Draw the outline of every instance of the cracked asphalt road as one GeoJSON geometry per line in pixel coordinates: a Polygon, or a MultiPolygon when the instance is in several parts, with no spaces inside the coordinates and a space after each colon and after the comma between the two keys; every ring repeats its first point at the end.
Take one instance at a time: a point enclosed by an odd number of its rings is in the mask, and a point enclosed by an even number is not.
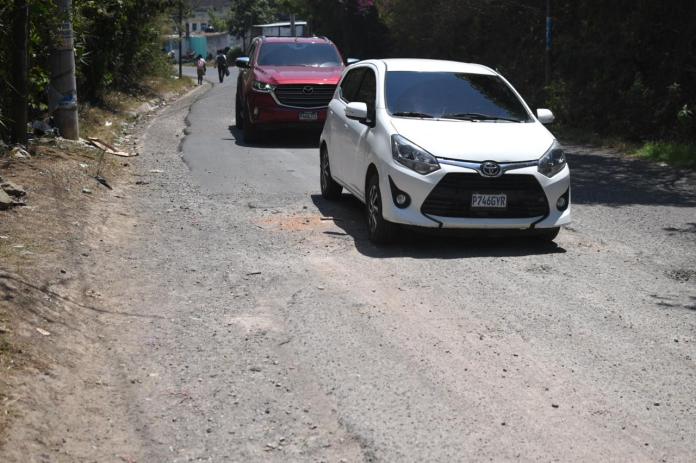
{"type": "Polygon", "coordinates": [[[394,247],[376,248],[367,239],[361,204],[347,195],[338,203],[327,203],[319,196],[317,134],[274,133],[267,144],[245,146],[233,129],[235,73],[225,84],[199,91],[162,111],[144,132],[142,154],[133,164],[147,182],[132,187],[130,219],[115,219],[111,271],[122,271],[104,293],[116,310],[140,315],[113,319],[105,342],[110,344],[111,393],[119,398],[118,440],[85,455],[85,459],[127,454],[135,461],[318,461],[337,462],[508,461],[693,461],[696,456],[696,190],[693,174],[572,146],[574,224],[560,234],[557,245],[537,245],[524,240],[423,236],[408,232],[394,247]]]}

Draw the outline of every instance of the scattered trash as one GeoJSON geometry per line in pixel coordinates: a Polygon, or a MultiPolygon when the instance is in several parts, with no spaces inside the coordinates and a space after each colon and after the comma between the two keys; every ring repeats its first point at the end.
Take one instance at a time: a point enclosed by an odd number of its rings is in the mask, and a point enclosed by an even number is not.
{"type": "Polygon", "coordinates": [[[0,325],[0,334],[10,333],[10,331],[6,326],[2,325],[0,325]]]}
{"type": "Polygon", "coordinates": [[[82,193],[88,194],[92,194],[92,192],[89,188],[83,187],[82,189],[82,193]]]}
{"type": "Polygon", "coordinates": [[[0,235],[0,239],[4,240],[8,240],[9,238],[9,236],[4,235],[0,235]]]}
{"type": "Polygon", "coordinates": [[[139,180],[134,183],[137,185],[148,185],[150,182],[139,180]]]}
{"type": "Polygon", "coordinates": [[[252,272],[245,274],[248,276],[259,275],[263,273],[260,271],[256,271],[258,272],[252,272]]]}
{"type": "Polygon", "coordinates": [[[36,330],[38,332],[42,335],[45,336],[50,336],[51,334],[51,333],[47,331],[37,327],[36,330]]]}
{"type": "Polygon", "coordinates": [[[105,124],[106,127],[109,127],[113,125],[114,124],[110,121],[107,121],[105,124]]]}
{"type": "Polygon", "coordinates": [[[30,159],[31,155],[25,150],[19,146],[15,146],[17,147],[12,148],[9,153],[9,157],[12,159],[30,159]]]}
{"type": "Polygon", "coordinates": [[[36,120],[32,122],[32,128],[34,135],[39,136],[39,137],[48,135],[49,136],[57,136],[58,134],[57,128],[56,128],[49,123],[43,120],[36,120]]]}
{"type": "Polygon", "coordinates": [[[148,172],[153,173],[157,173],[155,174],[163,173],[164,171],[160,169],[152,169],[148,172]]]}
{"type": "Polygon", "coordinates": [[[106,187],[110,190],[114,189],[112,188],[104,177],[98,175],[94,177],[98,182],[106,187]]]}
{"type": "Polygon", "coordinates": [[[89,166],[88,164],[84,163],[79,163],[79,166],[84,169],[88,168],[89,166]]]}
{"type": "Polygon", "coordinates": [[[320,220],[323,221],[342,221],[342,219],[334,217],[321,217],[320,220]]]}
{"type": "Polygon", "coordinates": [[[138,154],[131,154],[127,152],[118,150],[104,141],[97,138],[87,138],[88,142],[94,146],[109,154],[124,157],[132,157],[138,154]]]}

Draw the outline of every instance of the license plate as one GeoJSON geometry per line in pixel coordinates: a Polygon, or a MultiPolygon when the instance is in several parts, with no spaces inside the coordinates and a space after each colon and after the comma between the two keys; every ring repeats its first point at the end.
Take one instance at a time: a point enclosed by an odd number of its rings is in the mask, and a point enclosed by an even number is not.
{"type": "Polygon", "coordinates": [[[299,120],[304,121],[317,121],[318,119],[318,113],[316,112],[300,112],[299,115],[299,120]]]}
{"type": "Polygon", "coordinates": [[[503,209],[507,207],[507,198],[506,194],[481,194],[473,193],[471,200],[471,208],[486,208],[503,209]]]}

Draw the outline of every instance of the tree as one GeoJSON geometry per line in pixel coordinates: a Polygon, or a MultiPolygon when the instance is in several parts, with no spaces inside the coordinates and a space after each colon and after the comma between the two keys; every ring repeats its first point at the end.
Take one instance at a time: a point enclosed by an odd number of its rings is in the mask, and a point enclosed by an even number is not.
{"type": "Polygon", "coordinates": [[[237,37],[242,39],[243,45],[245,50],[247,49],[250,31],[253,25],[273,20],[277,11],[275,3],[271,0],[232,0],[232,4],[228,15],[227,22],[229,31],[237,37]]]}

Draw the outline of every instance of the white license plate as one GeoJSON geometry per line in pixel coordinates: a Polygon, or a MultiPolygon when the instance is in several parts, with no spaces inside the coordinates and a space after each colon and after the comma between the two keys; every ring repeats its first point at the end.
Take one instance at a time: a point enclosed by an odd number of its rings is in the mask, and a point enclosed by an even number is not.
{"type": "Polygon", "coordinates": [[[473,193],[471,200],[471,208],[488,208],[503,209],[507,207],[507,198],[506,194],[481,194],[473,193]]]}
{"type": "Polygon", "coordinates": [[[299,120],[304,121],[317,121],[318,119],[318,113],[316,112],[300,112],[299,115],[299,120]]]}

